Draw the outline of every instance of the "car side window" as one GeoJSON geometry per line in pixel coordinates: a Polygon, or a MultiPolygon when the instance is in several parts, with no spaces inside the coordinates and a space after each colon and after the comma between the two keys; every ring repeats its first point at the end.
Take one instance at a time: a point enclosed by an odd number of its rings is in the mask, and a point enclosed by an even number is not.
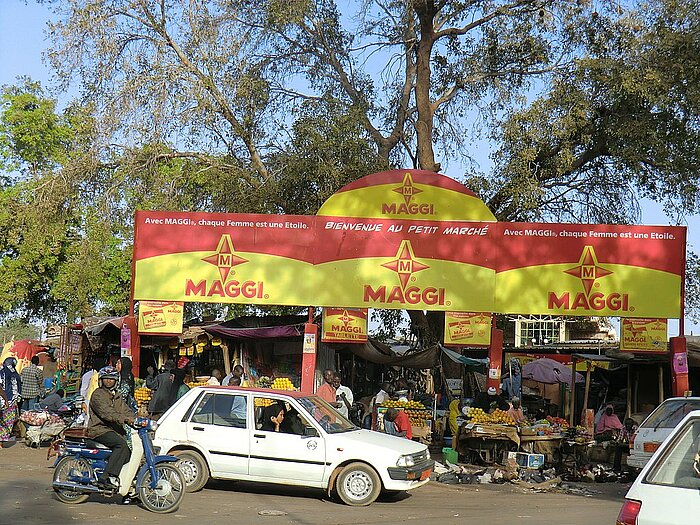
{"type": "Polygon", "coordinates": [[[690,489],[700,489],[700,460],[698,456],[700,448],[700,420],[695,419],[688,422],[676,435],[668,448],[656,461],[644,480],[647,483],[690,489]]]}
{"type": "Polygon", "coordinates": [[[247,401],[246,396],[214,393],[209,393],[202,398],[195,410],[192,417],[192,421],[198,423],[241,428],[246,428],[247,401]]]}

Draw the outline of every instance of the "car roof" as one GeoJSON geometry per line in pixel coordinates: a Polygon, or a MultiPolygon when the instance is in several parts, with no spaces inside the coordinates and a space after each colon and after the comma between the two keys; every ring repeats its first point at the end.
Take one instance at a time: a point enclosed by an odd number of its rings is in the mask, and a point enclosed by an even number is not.
{"type": "Polygon", "coordinates": [[[280,394],[295,398],[301,398],[308,397],[314,394],[308,394],[297,391],[289,390],[278,390],[262,388],[257,388],[233,386],[207,385],[202,385],[193,388],[199,388],[216,390],[221,391],[232,391],[246,393],[273,394],[280,394]]]}

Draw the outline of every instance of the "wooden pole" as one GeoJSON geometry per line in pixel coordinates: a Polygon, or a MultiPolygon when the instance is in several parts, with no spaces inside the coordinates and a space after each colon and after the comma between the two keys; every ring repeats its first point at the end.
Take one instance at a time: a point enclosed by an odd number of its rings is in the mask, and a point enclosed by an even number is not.
{"type": "Polygon", "coordinates": [[[228,345],[222,343],[221,346],[222,353],[225,371],[225,375],[227,375],[231,373],[231,365],[228,345]]]}
{"type": "Polygon", "coordinates": [[[631,375],[632,377],[631,370],[631,364],[628,364],[627,373],[627,412],[626,417],[631,417],[632,413],[632,392],[631,375]]]}
{"type": "Polygon", "coordinates": [[[583,409],[582,417],[588,407],[589,391],[590,387],[591,371],[591,365],[590,360],[586,362],[587,367],[585,385],[583,409]]]}
{"type": "Polygon", "coordinates": [[[659,364],[658,372],[659,394],[659,404],[661,404],[664,400],[664,383],[663,364],[659,364]]]}
{"type": "Polygon", "coordinates": [[[570,399],[570,406],[569,423],[571,427],[575,426],[574,420],[575,418],[575,390],[576,368],[576,358],[572,356],[572,369],[570,399]]]}
{"type": "Polygon", "coordinates": [[[639,410],[638,396],[639,378],[639,371],[638,367],[635,371],[635,375],[634,396],[634,413],[637,413],[639,410]]]}

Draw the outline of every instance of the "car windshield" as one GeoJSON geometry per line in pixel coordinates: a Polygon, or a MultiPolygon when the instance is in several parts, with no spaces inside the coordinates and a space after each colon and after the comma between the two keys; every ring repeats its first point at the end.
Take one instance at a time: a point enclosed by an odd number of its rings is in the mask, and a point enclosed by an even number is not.
{"type": "Polygon", "coordinates": [[[326,432],[331,434],[358,430],[358,427],[340,414],[324,400],[316,396],[302,397],[297,400],[308,414],[312,418],[319,423],[326,432]]]}
{"type": "Polygon", "coordinates": [[[700,461],[697,456],[700,443],[700,419],[689,420],[683,429],[679,429],[672,443],[661,456],[657,458],[644,481],[648,483],[693,489],[700,489],[700,461]]]}
{"type": "Polygon", "coordinates": [[[673,428],[691,411],[700,409],[700,400],[679,399],[677,400],[668,400],[658,407],[647,419],[643,424],[643,428],[651,428],[655,429],[662,428],[673,428]]]}

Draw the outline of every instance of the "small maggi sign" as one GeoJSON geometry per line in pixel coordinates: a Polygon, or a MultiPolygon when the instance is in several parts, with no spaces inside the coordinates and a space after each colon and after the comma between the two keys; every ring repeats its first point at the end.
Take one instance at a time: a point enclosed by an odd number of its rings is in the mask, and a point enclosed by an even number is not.
{"type": "Polygon", "coordinates": [[[667,352],[667,343],[668,339],[667,330],[667,319],[623,318],[621,324],[621,331],[620,350],[631,352],[642,352],[663,353],[667,352]]]}
{"type": "Polygon", "coordinates": [[[367,317],[368,313],[367,309],[327,308],[323,309],[323,329],[321,342],[329,343],[333,342],[350,343],[363,343],[367,341],[367,317]]]}
{"type": "Polygon", "coordinates": [[[184,302],[141,301],[139,306],[138,329],[139,333],[144,334],[178,334],[182,333],[184,302]]]}
{"type": "Polygon", "coordinates": [[[491,315],[484,313],[462,312],[445,312],[445,320],[444,341],[446,345],[463,345],[488,346],[490,343],[491,321],[491,315]]]}

